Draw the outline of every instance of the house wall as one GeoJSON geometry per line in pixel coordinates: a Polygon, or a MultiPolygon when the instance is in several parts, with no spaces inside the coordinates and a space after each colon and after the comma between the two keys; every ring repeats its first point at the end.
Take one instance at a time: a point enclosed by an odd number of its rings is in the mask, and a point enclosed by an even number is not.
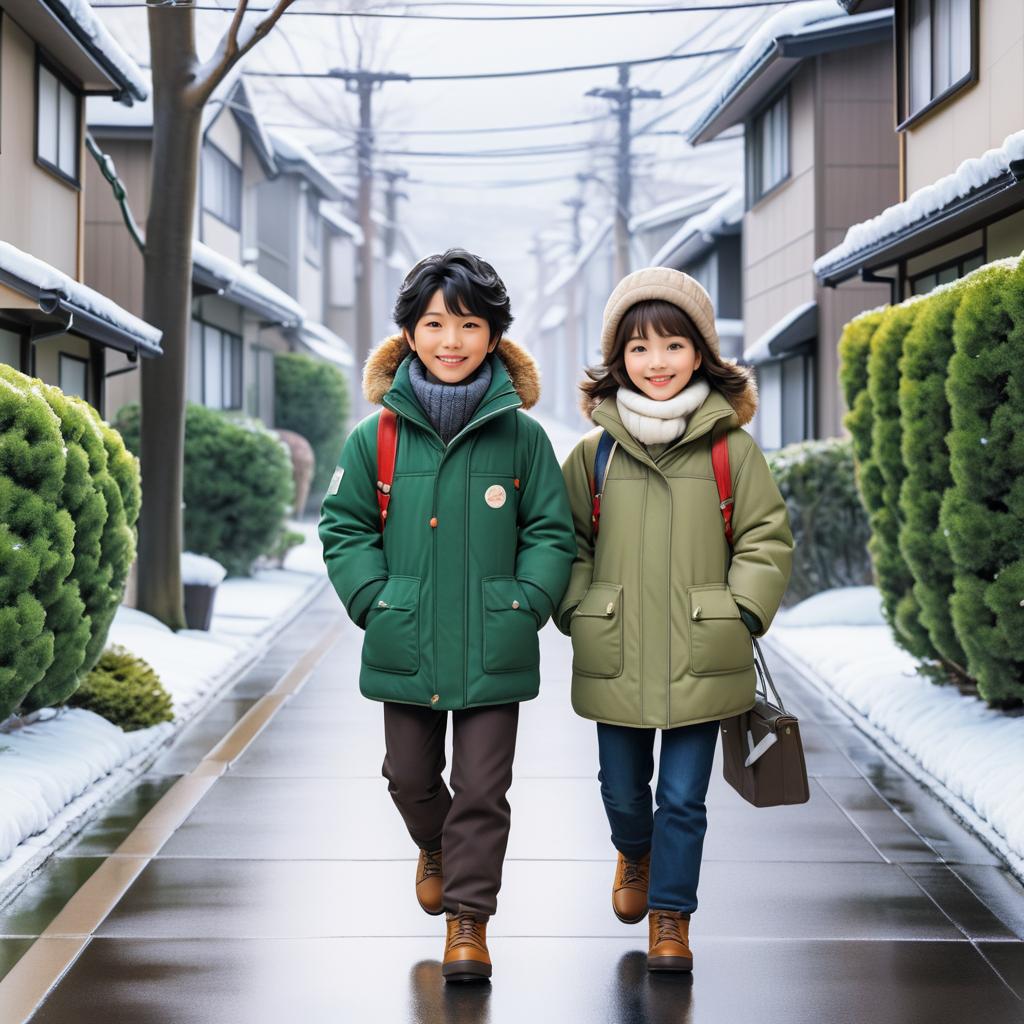
{"type": "Polygon", "coordinates": [[[963,160],[980,156],[987,150],[1001,145],[1006,136],[1024,129],[1024,4],[1019,0],[979,0],[979,58],[977,83],[960,92],[906,131],[906,195],[955,171],[963,160]]]}
{"type": "Polygon", "coordinates": [[[986,233],[986,256],[989,261],[1001,258],[1021,255],[1024,251],[1024,210],[988,226],[986,233]]]}
{"type": "MultiPolygon", "coordinates": [[[[888,43],[830,53],[817,58],[816,146],[819,207],[814,256],[819,256],[842,242],[850,225],[866,220],[898,201],[898,140],[893,131],[893,47],[888,43]]],[[[839,289],[816,288],[819,307],[819,336],[816,365],[816,435],[823,437],[841,435],[845,410],[838,382],[838,342],[845,324],[860,312],[890,301],[889,285],[852,280],[839,289]]]]}
{"type": "MultiPolygon", "coordinates": [[[[5,13],[0,10],[0,105],[0,183],[17,183],[16,198],[0,203],[0,238],[53,266],[77,280],[81,279],[78,248],[80,190],[35,163],[36,73],[35,42],[5,13]]],[[[80,153],[80,165],[84,174],[87,154],[80,153]]]]}
{"type": "MultiPolygon", "coordinates": [[[[202,182],[200,182],[199,204],[200,208],[200,240],[215,250],[241,263],[241,233],[216,217],[202,209],[202,182]]],[[[205,142],[212,143],[237,165],[243,168],[243,136],[234,116],[227,116],[222,112],[215,119],[207,130],[205,142]]],[[[243,174],[243,224],[245,209],[245,183],[243,174]]]]}

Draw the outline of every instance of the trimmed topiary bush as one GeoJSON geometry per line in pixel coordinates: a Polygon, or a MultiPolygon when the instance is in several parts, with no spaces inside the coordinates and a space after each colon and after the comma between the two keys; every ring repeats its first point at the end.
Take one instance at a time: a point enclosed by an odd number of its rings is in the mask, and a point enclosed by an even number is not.
{"type": "Polygon", "coordinates": [[[848,411],[843,421],[853,437],[855,458],[861,466],[870,456],[872,418],[871,401],[867,386],[868,380],[868,362],[872,337],[882,321],[885,311],[875,310],[859,316],[847,324],[839,341],[840,368],[839,373],[840,384],[848,411]]]}
{"type": "MultiPolygon", "coordinates": [[[[291,464],[286,447],[257,420],[233,416],[191,403],[186,408],[184,484],[184,520],[185,546],[188,550],[214,558],[235,575],[248,575],[255,558],[273,549],[290,513],[294,490],[291,464]]],[[[131,405],[121,409],[116,424],[130,450],[139,451],[139,406],[131,405]]]]}
{"type": "Polygon", "coordinates": [[[922,301],[915,321],[905,338],[900,364],[899,401],[902,460],[906,471],[899,495],[900,523],[898,545],[914,580],[912,587],[916,611],[948,673],[962,684],[967,683],[966,655],[956,635],[950,609],[954,572],[948,542],[939,520],[943,495],[952,483],[946,437],[950,429],[950,410],[945,390],[949,361],[953,353],[953,320],[965,291],[959,281],[955,286],[942,289],[922,301]]]}
{"type": "Polygon", "coordinates": [[[830,439],[802,442],[785,447],[769,455],[769,466],[786,502],[795,544],[793,569],[785,599],[787,606],[826,589],[871,583],[871,565],[866,548],[871,529],[856,488],[852,444],[850,440],[830,439]]]}
{"type": "Polygon", "coordinates": [[[126,731],[134,731],[174,719],[172,698],[151,666],[143,660],[122,647],[116,645],[102,652],[96,665],[84,678],[80,686],[67,700],[68,705],[93,711],[126,731]]]}
{"type": "Polygon", "coordinates": [[[275,356],[275,426],[295,432],[308,440],[314,451],[316,464],[309,494],[310,500],[319,506],[335,468],[346,436],[350,402],[348,383],[343,373],[334,366],[299,353],[280,353],[275,356]]]}
{"type": "Polygon", "coordinates": [[[946,390],[950,405],[952,428],[948,436],[952,484],[943,501],[939,519],[955,563],[954,588],[951,605],[953,623],[980,693],[992,704],[1007,706],[1024,700],[1024,418],[1024,266],[1003,263],[973,275],[955,315],[953,331],[954,355],[950,358],[946,390]]]}

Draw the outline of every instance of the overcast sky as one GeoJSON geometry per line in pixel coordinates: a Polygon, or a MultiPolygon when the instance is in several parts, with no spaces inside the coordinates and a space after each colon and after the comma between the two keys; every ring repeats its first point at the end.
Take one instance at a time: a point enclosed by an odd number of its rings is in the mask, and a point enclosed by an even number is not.
{"type": "MultiPolygon", "coordinates": [[[[585,96],[589,89],[616,85],[616,69],[487,81],[386,83],[373,97],[378,149],[453,152],[445,157],[376,156],[376,167],[404,168],[411,175],[398,211],[425,254],[459,244],[489,258],[509,285],[515,310],[525,311],[536,283],[536,259],[530,254],[539,232],[545,232],[545,250],[552,259],[568,250],[570,213],[563,201],[581,194],[576,172],[595,171],[605,183],[584,186],[583,235],[611,212],[615,127],[611,102],[585,96]],[[398,134],[416,130],[470,129],[534,125],[593,118],[601,121],[570,127],[486,134],[398,134]],[[481,150],[579,145],[579,152],[487,158],[481,150]],[[512,183],[550,178],[560,179],[527,187],[512,183]]],[[[742,45],[760,21],[780,9],[775,7],[537,22],[380,20],[287,15],[247,59],[246,71],[309,71],[359,67],[416,75],[481,73],[621,61],[742,45]]],[[[681,136],[645,136],[634,143],[637,176],[632,212],[636,213],[701,186],[742,179],[740,141],[719,142],[691,149],[681,136]]],[[[352,146],[351,126],[357,122],[357,100],[336,80],[253,78],[266,121],[289,124],[297,136],[318,150],[352,146]]],[[[640,127],[663,114],[656,130],[683,130],[690,125],[729,57],[713,57],[634,67],[631,84],[661,91],[665,98],[637,100],[633,125],[640,127]]],[[[484,3],[409,5],[300,0],[292,10],[359,9],[489,17],[496,15],[573,13],[682,5],[692,0],[592,4],[525,2],[514,7],[484,3]]],[[[146,11],[111,9],[100,3],[101,16],[141,64],[149,64],[146,11]]],[[[198,39],[204,57],[228,24],[230,14],[197,10],[198,39]]],[[[352,183],[350,152],[324,158],[352,183]]],[[[229,12],[236,5],[220,0],[229,12]]]]}

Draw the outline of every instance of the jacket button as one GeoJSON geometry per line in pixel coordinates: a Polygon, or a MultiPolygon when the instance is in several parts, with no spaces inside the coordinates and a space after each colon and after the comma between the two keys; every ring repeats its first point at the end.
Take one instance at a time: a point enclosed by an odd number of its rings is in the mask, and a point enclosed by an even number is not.
{"type": "Polygon", "coordinates": [[[440,699],[438,694],[434,694],[431,698],[431,702],[432,704],[436,704],[439,700],[440,699]]]}
{"type": "Polygon", "coordinates": [[[606,608],[606,614],[610,616],[614,611],[614,603],[609,602],[606,608]]]}
{"type": "Polygon", "coordinates": [[[698,605],[694,610],[692,617],[694,620],[698,620],[700,618],[701,610],[701,606],[698,605]]]}
{"type": "Polygon", "coordinates": [[[437,517],[430,517],[429,524],[431,528],[436,528],[438,524],[438,520],[437,517]]]}
{"type": "Polygon", "coordinates": [[[512,609],[517,610],[519,609],[520,605],[520,603],[516,600],[515,599],[512,603],[512,609]]]}

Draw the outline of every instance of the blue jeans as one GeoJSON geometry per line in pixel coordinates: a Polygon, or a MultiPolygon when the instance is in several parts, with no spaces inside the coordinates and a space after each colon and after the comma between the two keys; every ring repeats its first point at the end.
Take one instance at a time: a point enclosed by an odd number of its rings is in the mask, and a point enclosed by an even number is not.
{"type": "Polygon", "coordinates": [[[612,832],[611,839],[616,849],[630,859],[638,859],[651,850],[649,897],[649,908],[693,913],[697,906],[697,888],[707,823],[705,802],[720,722],[713,721],[663,730],[658,781],[655,797],[658,809],[652,813],[653,746],[656,730],[598,723],[601,794],[612,832]]]}

